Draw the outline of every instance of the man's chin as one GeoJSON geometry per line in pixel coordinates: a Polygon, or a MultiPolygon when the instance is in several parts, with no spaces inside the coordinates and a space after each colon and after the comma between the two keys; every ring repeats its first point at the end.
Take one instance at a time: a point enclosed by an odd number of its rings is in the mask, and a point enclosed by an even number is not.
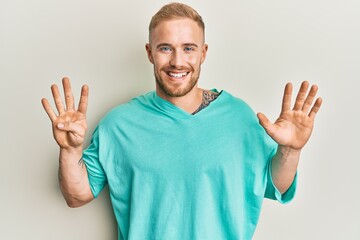
{"type": "Polygon", "coordinates": [[[171,88],[159,85],[158,84],[158,89],[165,95],[168,97],[182,97],[188,94],[193,88],[189,89],[180,87],[176,88],[171,88]]]}
{"type": "Polygon", "coordinates": [[[195,83],[191,81],[191,79],[192,78],[188,79],[187,78],[192,76],[191,75],[190,73],[185,80],[177,82],[175,81],[170,81],[169,79],[165,78],[160,79],[156,78],[156,81],[157,89],[161,91],[165,96],[170,97],[182,97],[186,95],[193,90],[196,85],[197,85],[197,81],[195,81],[195,83]]]}

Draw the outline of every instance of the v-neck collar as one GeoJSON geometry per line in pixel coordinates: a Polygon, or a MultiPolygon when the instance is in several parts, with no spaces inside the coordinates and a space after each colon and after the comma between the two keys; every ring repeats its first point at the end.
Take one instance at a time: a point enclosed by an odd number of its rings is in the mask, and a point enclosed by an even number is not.
{"type": "MultiPolygon", "coordinates": [[[[152,98],[156,106],[161,109],[161,111],[165,112],[169,115],[175,118],[184,118],[186,119],[197,118],[202,115],[208,111],[210,111],[213,106],[217,105],[226,94],[226,92],[222,90],[219,93],[219,95],[215,100],[211,102],[211,104],[194,115],[191,113],[189,113],[179,107],[168,101],[162,98],[154,91],[152,93],[152,98]]],[[[215,89],[211,89],[211,91],[219,92],[217,91],[219,90],[215,89]]]]}

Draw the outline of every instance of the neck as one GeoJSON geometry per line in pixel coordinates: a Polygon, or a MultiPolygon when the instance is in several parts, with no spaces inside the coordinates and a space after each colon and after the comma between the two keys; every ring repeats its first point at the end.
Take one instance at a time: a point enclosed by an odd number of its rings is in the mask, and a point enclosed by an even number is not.
{"type": "Polygon", "coordinates": [[[183,96],[179,97],[172,97],[167,95],[157,88],[156,91],[157,95],[162,98],[166,100],[185,111],[189,113],[192,113],[197,110],[197,109],[200,105],[202,101],[202,89],[201,89],[196,86],[190,91],[190,92],[183,96]]]}

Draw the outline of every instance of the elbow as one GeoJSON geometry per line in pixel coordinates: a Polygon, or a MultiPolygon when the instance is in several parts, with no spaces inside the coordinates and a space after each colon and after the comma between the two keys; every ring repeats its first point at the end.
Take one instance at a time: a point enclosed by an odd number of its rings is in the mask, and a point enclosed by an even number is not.
{"type": "Polygon", "coordinates": [[[71,208],[78,208],[85,205],[90,202],[91,202],[93,198],[92,194],[91,196],[83,196],[79,197],[67,195],[63,194],[65,195],[63,195],[67,205],[71,208]]]}
{"type": "Polygon", "coordinates": [[[82,202],[77,200],[73,200],[65,199],[66,201],[67,206],[70,208],[78,208],[86,204],[86,202],[82,202]]]}

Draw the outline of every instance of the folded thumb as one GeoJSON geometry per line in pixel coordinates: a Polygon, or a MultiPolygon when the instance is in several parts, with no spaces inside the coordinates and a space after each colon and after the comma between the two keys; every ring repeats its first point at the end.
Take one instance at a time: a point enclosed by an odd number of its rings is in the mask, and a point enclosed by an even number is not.
{"type": "Polygon", "coordinates": [[[67,122],[63,123],[61,122],[56,125],[59,130],[72,132],[77,133],[83,132],[81,130],[81,127],[79,125],[72,122],[67,122]]]}

